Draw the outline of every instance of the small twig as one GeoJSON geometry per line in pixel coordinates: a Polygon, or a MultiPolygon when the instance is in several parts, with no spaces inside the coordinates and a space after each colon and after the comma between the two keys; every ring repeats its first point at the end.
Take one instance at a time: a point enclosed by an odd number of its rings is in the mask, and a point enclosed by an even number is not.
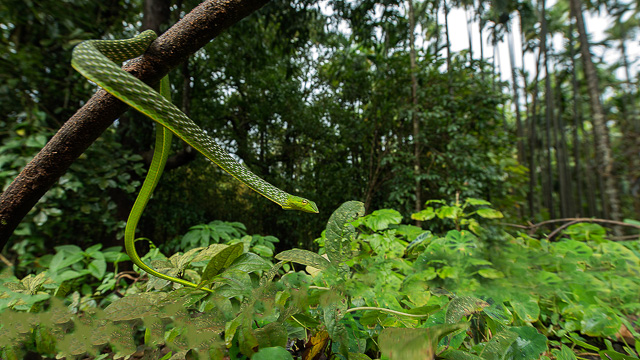
{"type": "Polygon", "coordinates": [[[5,257],[1,254],[0,255],[0,261],[1,261],[9,267],[13,267],[14,266],[13,263],[12,263],[5,257]]]}

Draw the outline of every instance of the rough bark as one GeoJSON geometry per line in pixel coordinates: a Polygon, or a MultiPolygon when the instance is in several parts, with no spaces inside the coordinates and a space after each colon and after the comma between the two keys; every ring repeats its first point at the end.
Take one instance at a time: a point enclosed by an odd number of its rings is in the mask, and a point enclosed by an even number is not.
{"type": "MultiPolygon", "coordinates": [[[[416,74],[416,68],[415,33],[415,17],[413,4],[413,0],[409,0],[409,10],[410,32],[409,36],[410,46],[410,60],[411,82],[411,113],[413,129],[414,161],[415,196],[415,201],[414,212],[421,212],[422,203],[421,199],[420,164],[419,119],[416,113],[418,107],[417,90],[418,84],[416,74]]],[[[421,222],[416,220],[416,226],[421,226],[421,222]]]]}
{"type": "Polygon", "coordinates": [[[598,162],[598,167],[603,179],[604,194],[604,198],[607,203],[603,207],[605,210],[605,216],[615,220],[621,220],[621,214],[616,180],[613,174],[613,160],[610,147],[604,112],[600,99],[600,92],[596,69],[592,61],[592,57],[583,18],[581,0],[570,0],[571,11],[576,20],[577,28],[581,45],[581,52],[592,114],[592,119],[595,136],[596,157],[598,162]]]}
{"type": "MultiPolygon", "coordinates": [[[[0,249],[4,246],[19,223],[28,212],[70,166],[102,133],[117,118],[127,109],[126,105],[100,89],[89,101],[70,118],[0,196],[0,249]]],[[[148,84],[154,85],[170,71],[227,28],[266,4],[269,0],[210,0],[202,3],[156,40],[143,56],[128,63],[125,69],[148,84]]]]}
{"type": "Polygon", "coordinates": [[[553,203],[553,171],[551,159],[551,154],[550,150],[551,146],[551,120],[553,116],[553,102],[550,73],[548,64],[547,33],[546,10],[546,1],[543,0],[541,4],[541,25],[540,43],[541,51],[544,56],[545,78],[545,96],[546,110],[545,114],[546,122],[545,136],[546,140],[546,158],[547,162],[546,166],[547,176],[547,181],[543,183],[543,189],[545,204],[549,212],[550,219],[555,219],[555,207],[553,203]]]}
{"type": "Polygon", "coordinates": [[[517,151],[517,156],[518,162],[522,164],[524,161],[524,142],[523,144],[524,134],[520,109],[520,103],[515,60],[513,34],[510,30],[508,36],[508,46],[512,80],[513,102],[515,107],[516,123],[517,151]]]}

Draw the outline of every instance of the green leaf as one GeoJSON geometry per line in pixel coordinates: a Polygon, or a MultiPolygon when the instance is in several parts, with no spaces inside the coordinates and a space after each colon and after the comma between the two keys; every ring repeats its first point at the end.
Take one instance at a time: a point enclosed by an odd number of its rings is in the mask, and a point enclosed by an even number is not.
{"type": "Polygon", "coordinates": [[[100,260],[99,259],[95,259],[88,265],[88,269],[91,275],[98,279],[98,280],[102,280],[106,272],[107,267],[107,263],[104,259],[100,260]]]}
{"type": "Polygon", "coordinates": [[[436,213],[439,218],[442,219],[446,218],[455,220],[459,218],[463,215],[463,212],[461,208],[456,206],[444,206],[436,210],[436,213]]]}
{"type": "Polygon", "coordinates": [[[579,241],[599,241],[604,240],[604,236],[606,235],[606,230],[601,226],[597,224],[591,223],[580,223],[569,226],[563,233],[571,237],[571,239],[579,241]]]}
{"type": "Polygon", "coordinates": [[[496,302],[487,307],[484,308],[483,311],[485,314],[495,321],[503,325],[509,325],[513,320],[513,316],[509,309],[501,303],[496,302]]]}
{"type": "Polygon", "coordinates": [[[635,357],[622,354],[613,350],[604,350],[599,352],[601,359],[606,360],[636,360],[639,358],[635,357]]]}
{"type": "Polygon", "coordinates": [[[482,311],[484,308],[489,306],[488,303],[480,299],[470,296],[461,296],[453,299],[449,302],[448,308],[446,312],[445,321],[448,324],[452,324],[457,323],[465,316],[482,311]]]}
{"type": "Polygon", "coordinates": [[[578,241],[569,239],[564,239],[554,244],[553,248],[555,252],[564,257],[571,258],[576,258],[581,260],[585,260],[591,257],[594,251],[587,245],[583,242],[578,241]]]}
{"type": "Polygon", "coordinates": [[[518,334],[514,332],[507,330],[496,333],[493,338],[485,345],[480,355],[481,358],[487,360],[500,360],[504,359],[506,354],[510,347],[513,342],[518,338],[518,334]]]}
{"type": "Polygon", "coordinates": [[[562,346],[560,350],[552,349],[552,353],[556,358],[558,360],[577,360],[575,353],[568,347],[566,345],[562,344],[562,346]]]}
{"type": "Polygon", "coordinates": [[[586,309],[584,310],[584,314],[581,322],[580,323],[582,327],[582,332],[587,335],[596,337],[599,336],[610,337],[615,338],[622,324],[620,318],[614,313],[612,309],[599,306],[600,305],[591,305],[586,309]]]}
{"type": "Polygon", "coordinates": [[[253,360],[276,360],[274,359],[283,360],[293,360],[292,356],[287,350],[280,346],[276,347],[262,348],[250,358],[253,360]]]}
{"type": "Polygon", "coordinates": [[[504,216],[500,211],[489,208],[481,208],[475,211],[480,216],[484,218],[495,219],[499,218],[503,218],[504,216]]]}
{"type": "Polygon", "coordinates": [[[478,274],[484,278],[493,279],[503,278],[504,274],[500,271],[492,268],[484,268],[479,270],[478,269],[478,274]]]}
{"type": "Polygon", "coordinates": [[[629,224],[637,226],[640,226],[640,221],[635,220],[631,219],[624,219],[623,222],[629,224]]]}
{"type": "Polygon", "coordinates": [[[237,258],[243,253],[244,249],[244,245],[242,243],[238,243],[227,247],[221,251],[216,254],[209,262],[203,272],[201,281],[207,281],[211,279],[215,276],[219,274],[221,270],[229,266],[237,258]]]}
{"type": "Polygon", "coordinates": [[[331,264],[328,260],[321,256],[316,253],[307,250],[299,249],[290,249],[292,250],[287,250],[280,253],[275,256],[276,260],[294,262],[319,269],[324,270],[328,268],[331,264]]]}
{"type": "Polygon", "coordinates": [[[518,317],[523,320],[529,322],[533,322],[537,321],[540,314],[540,309],[538,303],[538,299],[532,295],[522,294],[515,296],[510,301],[510,303],[518,317]]]}
{"type": "Polygon", "coordinates": [[[410,217],[414,220],[423,221],[427,221],[433,219],[436,215],[436,213],[432,207],[426,207],[428,208],[424,209],[417,213],[413,213],[410,217]]]}
{"type": "Polygon", "coordinates": [[[443,324],[432,326],[428,328],[385,328],[378,337],[380,352],[391,359],[416,360],[433,359],[438,342],[441,337],[457,330],[468,328],[468,323],[460,324],[443,324]]]}
{"type": "Polygon", "coordinates": [[[439,358],[447,359],[452,360],[482,360],[482,358],[472,354],[471,353],[459,350],[451,349],[449,349],[439,354],[439,358]]]}
{"type": "Polygon", "coordinates": [[[132,320],[138,319],[150,316],[154,316],[160,312],[158,303],[168,295],[165,293],[140,293],[138,294],[133,294],[116,300],[106,307],[104,311],[107,318],[114,322],[132,320]]]}
{"type": "Polygon", "coordinates": [[[377,210],[370,214],[361,218],[356,221],[357,225],[362,223],[369,228],[374,231],[378,231],[383,230],[388,228],[390,224],[398,225],[402,220],[402,215],[398,211],[390,209],[380,209],[382,210],[377,210]]]}
{"type": "Polygon", "coordinates": [[[475,206],[480,206],[484,205],[491,206],[491,203],[485,200],[473,198],[467,198],[465,201],[469,204],[475,206]]]}
{"type": "Polygon", "coordinates": [[[232,269],[236,269],[247,273],[251,273],[259,271],[265,271],[271,269],[272,265],[270,262],[253,253],[245,253],[236,258],[232,265],[227,268],[232,269]]]}
{"type": "Polygon", "coordinates": [[[534,327],[528,326],[524,326],[520,327],[512,327],[508,330],[514,332],[519,335],[517,341],[513,342],[507,352],[507,358],[523,360],[533,360],[538,359],[541,354],[547,350],[547,338],[538,332],[534,327]]]}
{"type": "Polygon", "coordinates": [[[349,352],[349,360],[370,360],[372,359],[365,354],[349,352]]]}
{"type": "Polygon", "coordinates": [[[365,211],[363,202],[349,201],[342,204],[330,217],[326,229],[326,236],[325,249],[331,263],[338,264],[346,261],[351,258],[351,241],[356,232],[351,222],[357,218],[363,216],[365,211]]]}
{"type": "Polygon", "coordinates": [[[259,344],[261,348],[264,347],[280,346],[282,347],[286,346],[287,340],[288,338],[287,331],[281,323],[277,322],[273,322],[268,324],[261,328],[255,329],[254,333],[259,344]]]}

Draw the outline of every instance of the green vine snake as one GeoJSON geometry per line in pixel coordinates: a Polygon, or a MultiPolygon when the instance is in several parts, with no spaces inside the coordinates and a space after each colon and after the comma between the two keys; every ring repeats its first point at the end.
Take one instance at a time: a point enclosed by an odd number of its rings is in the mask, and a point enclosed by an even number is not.
{"type": "MultiPolygon", "coordinates": [[[[136,227],[144,209],[158,182],[169,154],[172,134],[174,134],[219,166],[225,171],[255,191],[287,210],[297,210],[318,214],[318,208],[313,201],[286,193],[262,179],[234,160],[231,156],[188,117],[170,102],[170,88],[167,76],[161,81],[159,93],[138,79],[121,69],[119,64],[126,60],[142,55],[157,36],[154,31],[148,30],[133,38],[122,40],[88,40],[77,45],[73,50],[71,64],[76,70],[111,94],[156,122],[156,143],[150,168],[129,216],[125,230],[125,249],[133,263],[151,275],[190,287],[199,288],[197,284],[158,272],[144,263],[137,254],[134,244],[136,227]]],[[[211,292],[207,287],[201,289],[211,292]]]]}

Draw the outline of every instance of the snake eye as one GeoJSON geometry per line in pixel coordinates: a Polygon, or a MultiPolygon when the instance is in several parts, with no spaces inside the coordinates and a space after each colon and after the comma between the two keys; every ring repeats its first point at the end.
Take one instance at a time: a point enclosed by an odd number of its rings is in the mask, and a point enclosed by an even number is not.
{"type": "Polygon", "coordinates": [[[302,200],[302,204],[306,205],[307,203],[308,205],[308,200],[304,199],[302,200]]]}

